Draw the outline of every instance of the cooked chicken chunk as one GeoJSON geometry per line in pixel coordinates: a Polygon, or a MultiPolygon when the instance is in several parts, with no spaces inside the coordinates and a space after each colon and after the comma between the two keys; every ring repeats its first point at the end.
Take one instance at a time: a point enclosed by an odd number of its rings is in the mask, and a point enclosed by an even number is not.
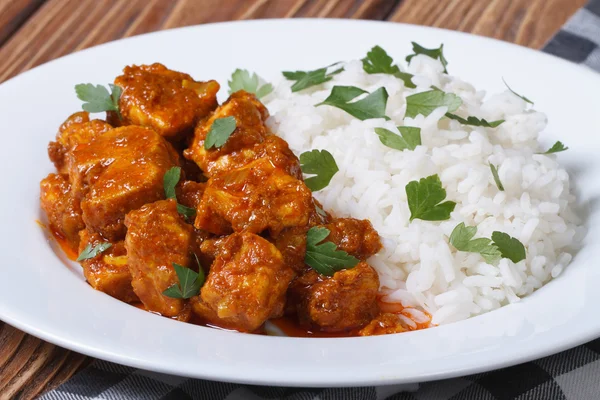
{"type": "Polygon", "coordinates": [[[388,334],[405,332],[407,329],[403,325],[400,319],[397,314],[389,313],[382,313],[374,319],[357,333],[361,336],[366,336],[383,335],[388,334]]]}
{"type": "Polygon", "coordinates": [[[209,323],[240,331],[251,332],[259,328],[267,319],[280,316],[283,311],[286,290],[294,274],[292,270],[284,264],[281,254],[271,243],[257,235],[250,233],[235,233],[220,243],[220,248],[199,296],[191,299],[193,311],[209,323]]]}
{"type": "Polygon", "coordinates": [[[377,253],[382,247],[379,235],[368,220],[362,220],[351,218],[341,218],[335,219],[330,223],[323,226],[330,231],[329,236],[324,240],[333,242],[338,248],[364,261],[369,257],[377,253]]]}
{"type": "Polygon", "coordinates": [[[312,205],[312,193],[302,182],[291,176],[281,169],[276,167],[267,159],[260,159],[242,168],[218,175],[209,180],[199,207],[195,224],[197,228],[205,230],[215,234],[227,234],[232,230],[236,232],[243,231],[259,233],[268,228],[274,237],[286,227],[303,226],[307,224],[312,205]]]}
{"type": "Polygon", "coordinates": [[[178,138],[182,135],[192,130],[196,122],[210,113],[217,105],[216,95],[219,89],[219,85],[216,81],[200,82],[194,81],[191,75],[167,69],[163,64],[155,63],[151,65],[131,66],[124,67],[123,75],[118,76],[114,83],[122,89],[119,105],[124,124],[140,125],[151,128],[163,136],[169,138],[178,138]]]}
{"type": "Polygon", "coordinates": [[[145,204],[164,198],[163,177],[167,170],[178,163],[178,158],[169,143],[152,130],[135,126],[127,126],[114,129],[102,135],[88,145],[75,148],[69,155],[69,169],[72,188],[75,196],[81,198],[81,207],[85,224],[93,232],[97,232],[109,240],[116,241],[123,239],[125,232],[124,219],[127,212],[138,208],[145,204]]]}
{"type": "Polygon", "coordinates": [[[265,122],[268,116],[268,110],[258,101],[254,95],[243,91],[239,91],[232,94],[229,99],[214,111],[210,117],[199,123],[196,127],[192,143],[189,149],[184,152],[185,157],[194,161],[210,177],[223,170],[218,164],[228,164],[224,161],[219,161],[221,157],[237,151],[250,148],[256,144],[262,143],[269,134],[265,122]],[[229,117],[234,117],[236,121],[236,128],[222,147],[206,150],[203,144],[215,120],[229,117]]]}
{"type": "Polygon", "coordinates": [[[339,271],[330,277],[324,276],[311,269],[291,283],[288,293],[288,302],[291,308],[296,310],[300,324],[306,327],[329,332],[337,332],[360,328],[370,322],[379,312],[377,301],[377,294],[379,287],[379,279],[375,270],[365,262],[361,262],[353,268],[339,271]]]}
{"type": "Polygon", "coordinates": [[[127,232],[125,243],[127,251],[129,269],[133,277],[132,285],[134,291],[148,310],[170,317],[176,316],[184,310],[184,301],[162,295],[165,290],[179,281],[172,264],[176,263],[185,266],[190,266],[190,249],[192,238],[192,226],[185,223],[182,216],[178,213],[175,200],[171,199],[147,204],[140,208],[127,214],[125,221],[127,232]]]}
{"type": "MultiPolygon", "coordinates": [[[[128,260],[127,255],[123,241],[119,241],[95,257],[81,262],[85,278],[94,289],[101,291],[124,302],[133,302],[139,300],[134,292],[132,286],[132,277],[128,265],[128,260]]],[[[98,244],[106,242],[99,234],[91,233],[87,230],[83,230],[80,235],[81,239],[79,247],[79,254],[89,245],[95,248],[98,244]]]]}
{"type": "Polygon", "coordinates": [[[62,175],[54,174],[50,174],[40,182],[40,200],[42,209],[45,211],[51,228],[54,232],[65,238],[71,248],[77,248],[79,244],[79,232],[86,227],[82,218],[82,212],[79,203],[71,194],[71,185],[62,175]]]}
{"type": "Polygon", "coordinates": [[[198,182],[190,181],[187,180],[182,182],[177,186],[176,190],[178,202],[183,205],[194,209],[198,207],[202,198],[205,188],[206,184],[198,182]]]}
{"type": "Polygon", "coordinates": [[[92,120],[89,119],[89,113],[84,111],[75,113],[67,118],[60,128],[55,141],[49,143],[48,148],[49,157],[57,169],[61,174],[67,174],[66,157],[67,153],[72,150],[78,145],[90,143],[95,138],[113,128],[111,125],[104,121],[96,119],[92,120]]]}

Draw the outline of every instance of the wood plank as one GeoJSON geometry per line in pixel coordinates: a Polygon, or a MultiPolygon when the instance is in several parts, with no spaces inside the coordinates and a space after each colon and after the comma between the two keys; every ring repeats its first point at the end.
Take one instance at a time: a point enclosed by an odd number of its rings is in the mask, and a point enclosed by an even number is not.
{"type": "Polygon", "coordinates": [[[18,370],[18,374],[13,376],[5,385],[2,385],[2,380],[4,380],[7,375],[3,375],[0,379],[0,400],[9,399],[13,399],[16,393],[18,393],[26,385],[31,387],[35,382],[35,378],[39,376],[41,371],[43,376],[43,367],[50,359],[53,352],[56,348],[55,346],[49,343],[40,341],[40,345],[36,347],[35,351],[25,361],[18,370]]]}
{"type": "Polygon", "coordinates": [[[11,359],[18,349],[20,344],[25,337],[25,333],[7,324],[2,323],[0,334],[0,371],[9,360],[11,359]]]}
{"type": "Polygon", "coordinates": [[[573,13],[583,6],[588,0],[493,0],[489,1],[473,0],[441,0],[435,1],[409,0],[403,0],[388,20],[432,26],[463,31],[508,41],[534,48],[541,48],[573,13]]]}
{"type": "Polygon", "coordinates": [[[6,41],[42,4],[45,0],[3,0],[0,4],[0,46],[6,42],[6,41]]]}

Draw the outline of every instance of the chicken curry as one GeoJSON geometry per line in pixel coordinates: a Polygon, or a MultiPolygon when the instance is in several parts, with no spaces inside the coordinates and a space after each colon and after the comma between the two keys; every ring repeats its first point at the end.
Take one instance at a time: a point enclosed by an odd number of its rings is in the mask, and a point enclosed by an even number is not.
{"type": "Polygon", "coordinates": [[[221,106],[217,103],[218,82],[197,82],[190,76],[157,64],[125,67],[112,86],[116,106],[107,110],[106,119],[91,119],[87,111],[73,113],[60,127],[55,140],[48,145],[49,156],[57,170],[41,181],[41,206],[53,231],[70,248],[76,250],[87,282],[94,288],[126,303],[142,305],[145,310],[171,318],[244,332],[263,333],[265,321],[288,321],[298,328],[292,332],[306,331],[345,335],[374,335],[400,332],[409,329],[394,312],[387,312],[378,300],[379,276],[367,260],[382,248],[379,236],[369,221],[336,217],[323,210],[304,181],[299,160],[284,140],[274,135],[266,125],[269,112],[256,96],[243,90],[233,93],[221,106]],[[334,256],[341,253],[349,262],[342,267],[324,257],[319,260],[328,270],[314,268],[308,260],[309,249],[326,246],[334,256]],[[217,130],[225,131],[226,139],[210,137],[217,130]]]}

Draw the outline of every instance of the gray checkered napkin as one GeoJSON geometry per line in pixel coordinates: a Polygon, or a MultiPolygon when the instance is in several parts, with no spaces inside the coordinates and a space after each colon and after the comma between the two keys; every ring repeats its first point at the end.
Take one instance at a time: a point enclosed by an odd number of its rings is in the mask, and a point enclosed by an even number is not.
{"type": "MultiPolygon", "coordinates": [[[[139,370],[103,361],[97,361],[58,388],[41,397],[45,400],[100,399],[151,399],[172,400],[199,399],[233,400],[244,399],[254,400],[273,399],[298,400],[325,400],[348,399],[375,400],[535,400],[600,400],[600,338],[586,344],[559,354],[512,367],[481,374],[411,386],[403,385],[377,387],[320,389],[253,386],[183,378],[139,370]]],[[[577,63],[581,63],[600,72],[600,0],[592,0],[586,7],[578,11],[546,46],[544,51],[577,63]]]]}

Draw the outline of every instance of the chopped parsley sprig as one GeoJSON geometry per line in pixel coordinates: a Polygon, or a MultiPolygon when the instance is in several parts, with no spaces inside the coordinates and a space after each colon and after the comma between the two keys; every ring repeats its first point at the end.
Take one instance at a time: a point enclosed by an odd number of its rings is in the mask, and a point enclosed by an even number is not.
{"type": "Polygon", "coordinates": [[[76,260],[78,262],[94,258],[108,249],[113,245],[108,242],[102,242],[94,246],[90,243],[86,246],[82,252],[81,252],[76,260]]]}
{"type": "Polygon", "coordinates": [[[201,288],[205,281],[205,274],[196,254],[193,253],[197,263],[199,272],[197,273],[191,269],[176,263],[172,263],[173,269],[175,270],[179,283],[175,283],[162,292],[165,296],[178,299],[187,299],[199,294],[201,288]]]}
{"type": "Polygon", "coordinates": [[[163,178],[163,186],[166,199],[174,199],[177,203],[177,209],[178,213],[182,215],[187,220],[194,218],[196,214],[196,209],[188,207],[181,204],[177,201],[175,188],[178,183],[180,179],[181,173],[181,168],[176,166],[169,169],[165,174],[163,178]]]}
{"type": "Polygon", "coordinates": [[[250,74],[249,70],[241,69],[236,69],[232,74],[230,80],[228,81],[229,89],[229,95],[240,90],[244,90],[247,92],[255,94],[259,99],[271,93],[273,90],[272,84],[268,83],[261,85],[259,76],[255,73],[250,74]]]}
{"type": "Polygon", "coordinates": [[[441,44],[439,48],[429,49],[422,46],[415,42],[411,42],[413,47],[414,54],[412,54],[406,57],[406,61],[410,62],[413,57],[419,54],[422,54],[434,59],[438,59],[444,67],[444,73],[448,74],[447,68],[448,62],[445,57],[443,51],[443,44],[441,44]]]}
{"type": "Polygon", "coordinates": [[[568,150],[568,147],[565,147],[563,143],[561,141],[557,141],[555,144],[546,151],[540,154],[551,154],[561,152],[568,150]]]}
{"type": "Polygon", "coordinates": [[[227,117],[215,119],[210,128],[205,139],[204,144],[204,148],[207,150],[213,148],[213,147],[218,148],[222,147],[227,141],[236,128],[236,119],[232,116],[227,117]]]}
{"type": "Polygon", "coordinates": [[[406,102],[407,106],[406,111],[406,117],[413,118],[420,114],[424,116],[428,116],[436,109],[443,106],[447,107],[447,112],[451,113],[457,110],[462,105],[462,101],[460,97],[451,93],[446,93],[436,89],[411,95],[406,98],[406,102]]]}
{"type": "Polygon", "coordinates": [[[421,145],[421,129],[417,127],[399,126],[397,128],[401,134],[399,135],[384,128],[375,128],[375,132],[379,137],[382,144],[390,148],[398,150],[415,150],[416,146],[421,145]]]}
{"type": "Polygon", "coordinates": [[[491,244],[492,240],[487,238],[483,238],[473,239],[477,231],[477,227],[465,226],[465,223],[459,223],[454,229],[449,237],[449,241],[457,250],[467,252],[479,253],[484,258],[486,262],[491,264],[497,262],[502,256],[500,251],[497,246],[491,244]]]}
{"type": "Polygon", "coordinates": [[[467,117],[466,119],[454,114],[450,113],[446,113],[445,115],[447,118],[455,120],[459,122],[464,125],[476,126],[480,127],[495,128],[504,122],[506,120],[498,120],[489,122],[485,119],[481,119],[471,116],[467,117]]]}
{"type": "Polygon", "coordinates": [[[504,191],[505,190],[503,185],[501,181],[499,176],[497,167],[494,165],[490,163],[489,164],[493,178],[496,184],[496,185],[500,191],[504,191]]]}
{"type": "Polygon", "coordinates": [[[330,233],[329,229],[322,227],[311,227],[307,233],[307,241],[305,259],[305,263],[321,274],[328,276],[333,276],[336,271],[353,268],[359,263],[358,259],[342,250],[338,250],[335,244],[329,241],[322,242],[330,233]]]}
{"type": "Polygon", "coordinates": [[[306,186],[313,192],[318,191],[324,188],[328,185],[332,178],[339,170],[335,160],[331,154],[331,153],[326,150],[318,150],[314,150],[305,152],[301,154],[299,158],[302,172],[305,174],[313,174],[316,176],[312,176],[305,179],[306,186]]]}
{"type": "Polygon", "coordinates": [[[405,188],[409,209],[411,213],[410,221],[417,219],[429,221],[438,221],[450,219],[450,213],[454,210],[456,203],[452,201],[441,202],[446,199],[446,191],[442,186],[439,176],[437,174],[422,178],[418,181],[412,181],[407,184],[405,188]]]}
{"type": "Polygon", "coordinates": [[[286,79],[296,82],[291,87],[291,92],[297,92],[304,89],[324,83],[331,80],[333,76],[343,71],[343,67],[334,70],[330,72],[327,72],[329,68],[337,64],[337,63],[325,67],[310,71],[283,71],[282,73],[286,79]]]}
{"type": "Polygon", "coordinates": [[[111,90],[109,93],[105,86],[88,83],[86,84],[79,84],[75,85],[76,96],[85,103],[82,104],[82,109],[88,112],[93,113],[112,111],[116,112],[119,118],[122,118],[119,107],[119,101],[122,91],[120,87],[112,84],[107,84],[111,90]]]}
{"type": "Polygon", "coordinates": [[[363,65],[363,70],[369,74],[383,73],[392,75],[402,80],[406,88],[416,88],[416,85],[412,81],[413,75],[409,73],[403,72],[400,69],[397,65],[393,65],[393,60],[381,46],[374,46],[367,54],[367,56],[361,60],[363,65]]]}
{"type": "Polygon", "coordinates": [[[517,93],[512,89],[511,88],[504,79],[505,78],[502,78],[503,82],[509,91],[511,92],[518,97],[519,97],[526,102],[532,105],[534,105],[533,101],[532,101],[526,97],[517,93]]]}
{"type": "Polygon", "coordinates": [[[377,118],[386,118],[385,113],[388,96],[386,89],[382,87],[369,94],[365,97],[357,101],[351,102],[355,98],[368,92],[357,87],[351,86],[334,86],[329,96],[322,102],[315,106],[329,105],[344,110],[349,114],[363,121],[368,119],[377,118]]]}
{"type": "Polygon", "coordinates": [[[514,238],[503,232],[496,231],[492,232],[492,239],[484,238],[472,239],[475,235],[477,231],[477,227],[466,226],[463,222],[455,227],[450,236],[449,241],[457,250],[467,252],[480,253],[487,263],[492,264],[498,261],[502,258],[507,258],[516,263],[526,258],[526,253],[524,245],[518,239],[514,238]]]}

